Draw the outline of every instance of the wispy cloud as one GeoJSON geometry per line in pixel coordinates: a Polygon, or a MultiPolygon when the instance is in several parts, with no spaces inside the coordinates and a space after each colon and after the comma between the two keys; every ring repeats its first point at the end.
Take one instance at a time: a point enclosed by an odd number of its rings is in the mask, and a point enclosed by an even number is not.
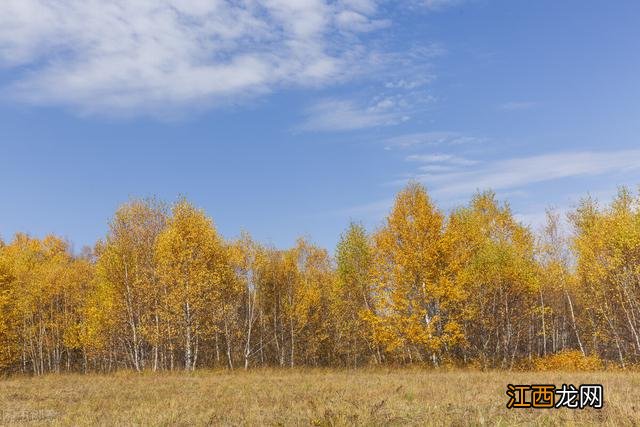
{"type": "Polygon", "coordinates": [[[428,8],[434,10],[439,10],[448,7],[454,6],[462,3],[465,0],[423,0],[423,4],[428,8]]]}
{"type": "Polygon", "coordinates": [[[478,163],[477,161],[468,159],[461,157],[449,154],[415,154],[406,157],[406,161],[415,161],[428,164],[432,164],[436,163],[443,164],[459,166],[465,166],[472,165],[478,163]]]}
{"type": "Polygon", "coordinates": [[[525,101],[512,101],[501,104],[498,108],[505,111],[511,111],[526,110],[531,109],[537,106],[537,102],[525,101]]]}
{"type": "MultiPolygon", "coordinates": [[[[247,98],[288,87],[319,87],[336,84],[363,73],[379,73],[388,89],[415,90],[434,79],[424,61],[445,52],[441,46],[431,43],[398,52],[386,51],[381,44],[368,43],[369,33],[389,28],[393,23],[382,14],[381,0],[242,0],[104,0],[3,0],[0,4],[0,67],[12,69],[13,82],[3,90],[6,97],[37,105],[64,105],[86,113],[126,114],[161,114],[191,107],[241,102],[247,98]]],[[[421,6],[436,10],[452,0],[427,0],[421,6]]]]}
{"type": "Polygon", "coordinates": [[[475,137],[456,132],[438,131],[432,132],[423,132],[400,135],[385,139],[383,142],[387,148],[406,148],[422,146],[448,145],[447,146],[453,145],[472,144],[487,142],[486,138],[475,137]]]}
{"type": "MultiPolygon", "coordinates": [[[[455,162],[461,157],[442,154],[432,154],[421,156],[407,156],[406,161],[422,161],[426,163],[419,167],[420,173],[410,174],[404,179],[393,182],[393,184],[404,184],[411,180],[422,182],[443,207],[451,208],[465,203],[472,194],[479,190],[491,189],[499,192],[501,197],[510,198],[527,196],[528,186],[563,179],[590,176],[599,176],[617,173],[622,174],[640,171],[640,150],[619,150],[610,152],[590,151],[554,153],[486,162],[455,162]]],[[[393,197],[337,211],[338,214],[379,219],[389,210],[393,203],[393,197]]],[[[537,206],[532,210],[514,212],[516,218],[525,224],[537,227],[544,223],[546,206],[537,206]]],[[[576,193],[566,195],[563,204],[556,209],[563,214],[567,212],[585,195],[576,193]]],[[[609,199],[614,193],[611,188],[590,194],[599,199],[609,199]]]]}
{"type": "Polygon", "coordinates": [[[309,108],[305,113],[306,117],[304,121],[296,130],[307,131],[347,131],[374,127],[394,125],[409,119],[402,107],[398,105],[396,101],[390,98],[383,98],[367,106],[360,105],[351,100],[327,99],[318,102],[309,108]]]}
{"type": "Polygon", "coordinates": [[[426,85],[434,81],[436,77],[434,74],[428,74],[424,76],[412,77],[398,77],[397,79],[391,80],[385,83],[385,88],[390,89],[415,89],[426,85]]]}
{"type": "Polygon", "coordinates": [[[501,190],[522,188],[533,184],[567,178],[583,176],[595,176],[610,173],[624,173],[640,170],[640,150],[621,150],[605,152],[589,151],[555,153],[508,159],[484,163],[479,163],[473,167],[467,166],[452,172],[446,171],[442,173],[420,173],[411,177],[426,184],[440,197],[470,194],[478,189],[486,189],[501,190]]]}
{"type": "MultiPolygon", "coordinates": [[[[558,203],[550,205],[543,203],[533,204],[527,203],[527,205],[522,207],[525,210],[514,210],[514,217],[523,224],[530,226],[533,230],[538,230],[545,226],[547,219],[547,211],[551,211],[559,216],[561,225],[568,231],[571,226],[568,220],[568,214],[573,211],[586,196],[592,197],[596,200],[607,203],[615,197],[619,188],[608,183],[604,183],[603,187],[588,190],[588,193],[584,192],[571,192],[564,195],[558,203]]],[[[506,197],[505,193],[500,196],[506,197]]]]}
{"type": "Polygon", "coordinates": [[[224,102],[237,97],[267,92],[283,85],[314,85],[332,83],[349,73],[367,52],[358,38],[360,33],[373,31],[391,25],[387,19],[379,19],[375,0],[309,1],[271,0],[263,1],[170,0],[102,1],[66,0],[4,0],[0,5],[0,66],[15,68],[18,77],[10,89],[11,95],[23,101],[39,104],[64,104],[88,111],[124,111],[131,113],[204,103],[224,102]]]}

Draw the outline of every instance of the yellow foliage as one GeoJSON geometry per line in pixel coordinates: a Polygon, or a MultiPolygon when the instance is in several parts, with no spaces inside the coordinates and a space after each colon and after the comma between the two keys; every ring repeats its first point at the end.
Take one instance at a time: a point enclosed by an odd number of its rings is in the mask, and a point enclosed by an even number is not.
{"type": "Polygon", "coordinates": [[[534,358],[529,366],[534,370],[541,371],[591,371],[600,370],[604,367],[603,362],[598,356],[594,355],[585,356],[579,350],[567,350],[542,357],[534,358]]]}
{"type": "Polygon", "coordinates": [[[9,243],[0,242],[0,370],[41,373],[65,370],[168,369],[226,365],[263,366],[354,366],[369,363],[415,363],[439,366],[512,367],[541,370],[601,370],[605,361],[616,361],[623,369],[640,363],[640,199],[623,189],[611,205],[601,209],[593,200],[585,200],[571,216],[574,234],[565,233],[559,216],[550,214],[548,224],[536,240],[534,233],[515,219],[508,205],[498,202],[492,192],[477,193],[468,204],[446,215],[440,211],[422,186],[414,182],[400,192],[383,226],[370,236],[362,225],[352,224],[340,240],[333,259],[326,250],[300,238],[291,249],[263,247],[246,234],[229,244],[217,232],[210,217],[183,199],[174,205],[170,216],[162,203],[151,200],[133,200],[117,209],[105,239],[82,255],[74,255],[67,241],[50,235],[40,239],[19,234],[9,243]],[[574,349],[552,354],[558,348],[574,349]]]}
{"type": "Polygon", "coordinates": [[[456,347],[464,338],[457,325],[456,310],[461,301],[462,293],[455,284],[444,277],[446,256],[443,238],[443,215],[434,205],[424,188],[415,182],[400,192],[385,225],[374,237],[374,262],[373,267],[375,288],[374,294],[375,315],[369,316],[377,342],[389,352],[399,352],[398,357],[404,358],[406,353],[410,360],[436,359],[443,350],[456,347]]]}

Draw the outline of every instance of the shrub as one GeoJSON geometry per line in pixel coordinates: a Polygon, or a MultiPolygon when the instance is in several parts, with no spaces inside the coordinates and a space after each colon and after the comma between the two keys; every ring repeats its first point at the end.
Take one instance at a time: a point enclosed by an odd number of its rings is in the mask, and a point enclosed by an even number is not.
{"type": "Polygon", "coordinates": [[[536,358],[532,361],[532,369],[542,371],[552,371],[556,370],[575,371],[593,371],[603,369],[604,365],[601,359],[597,355],[586,356],[577,350],[564,350],[564,351],[554,354],[536,358]]]}

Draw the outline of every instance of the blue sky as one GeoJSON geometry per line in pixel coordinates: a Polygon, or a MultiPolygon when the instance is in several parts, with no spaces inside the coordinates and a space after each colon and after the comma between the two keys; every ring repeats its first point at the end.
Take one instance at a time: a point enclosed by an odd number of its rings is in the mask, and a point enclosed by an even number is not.
{"type": "Polygon", "coordinates": [[[0,233],[5,240],[20,230],[39,236],[52,232],[70,239],[78,249],[105,235],[110,216],[129,197],[155,195],[170,202],[183,194],[209,213],[224,236],[231,238],[246,229],[261,241],[285,248],[302,235],[331,250],[350,220],[362,221],[370,230],[380,225],[397,192],[410,179],[423,182],[444,211],[466,202],[476,189],[493,188],[525,224],[539,225],[548,206],[565,211],[588,193],[607,201],[620,185],[640,185],[640,2],[571,1],[411,0],[400,2],[365,0],[233,1],[196,0],[80,1],[4,0],[0,5],[0,233]]]}

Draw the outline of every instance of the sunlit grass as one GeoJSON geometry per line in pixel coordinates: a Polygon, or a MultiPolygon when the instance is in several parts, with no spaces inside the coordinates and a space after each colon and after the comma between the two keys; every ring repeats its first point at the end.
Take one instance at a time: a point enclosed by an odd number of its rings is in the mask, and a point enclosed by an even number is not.
{"type": "Polygon", "coordinates": [[[193,373],[151,373],[137,374],[124,372],[113,375],[51,375],[40,377],[15,377],[0,381],[0,419],[1,423],[72,425],[405,425],[496,425],[531,424],[546,425],[585,424],[633,425],[639,423],[640,395],[640,373],[618,372],[571,373],[549,372],[530,373],[514,372],[433,371],[418,369],[298,370],[258,369],[247,371],[201,371],[193,373]],[[506,410],[506,387],[508,383],[533,383],[570,384],[603,383],[605,391],[605,406],[602,410],[536,409],[506,410]]]}

